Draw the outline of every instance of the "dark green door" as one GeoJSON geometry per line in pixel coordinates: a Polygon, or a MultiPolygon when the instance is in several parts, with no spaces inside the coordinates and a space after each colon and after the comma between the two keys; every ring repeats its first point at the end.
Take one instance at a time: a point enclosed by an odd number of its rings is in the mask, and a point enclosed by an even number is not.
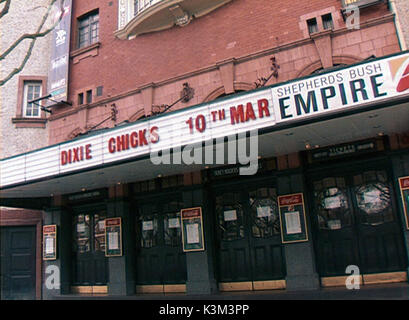
{"type": "Polygon", "coordinates": [[[106,214],[103,210],[98,212],[90,213],[82,213],[74,215],[73,220],[73,232],[74,236],[73,246],[73,285],[84,285],[88,286],[101,285],[106,285],[108,281],[108,269],[107,260],[105,256],[105,222],[106,214]]]}
{"type": "Polygon", "coordinates": [[[285,275],[284,258],[281,243],[276,189],[267,183],[259,183],[252,186],[247,185],[225,186],[214,190],[217,241],[216,242],[218,261],[218,274],[219,282],[229,282],[252,281],[282,279],[285,275]]]}
{"type": "Polygon", "coordinates": [[[173,284],[186,283],[186,257],[182,249],[180,217],[180,211],[183,207],[183,203],[177,199],[173,199],[158,201],[157,199],[150,202],[139,203],[138,208],[139,214],[136,223],[137,245],[137,263],[136,278],[139,285],[173,284]]]}
{"type": "Polygon", "coordinates": [[[333,174],[323,178],[315,179],[313,183],[314,210],[317,228],[316,238],[317,259],[320,276],[332,276],[345,274],[345,270],[348,265],[355,265],[359,267],[361,274],[389,272],[405,270],[406,266],[405,252],[391,184],[387,171],[382,169],[375,169],[345,174],[333,174]]]}
{"type": "Polygon", "coordinates": [[[1,300],[18,299],[16,300],[29,299],[36,299],[36,231],[35,227],[28,227],[1,227],[1,246],[0,265],[1,269],[0,276],[1,300]]]}

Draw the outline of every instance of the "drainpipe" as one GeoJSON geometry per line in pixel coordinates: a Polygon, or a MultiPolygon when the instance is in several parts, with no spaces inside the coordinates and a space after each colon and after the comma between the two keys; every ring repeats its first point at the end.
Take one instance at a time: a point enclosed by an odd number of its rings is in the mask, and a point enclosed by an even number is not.
{"type": "Polygon", "coordinates": [[[399,18],[399,15],[396,8],[396,0],[389,0],[390,7],[393,14],[394,14],[394,18],[396,30],[400,46],[401,50],[404,51],[408,49],[406,45],[402,30],[399,18]]]}

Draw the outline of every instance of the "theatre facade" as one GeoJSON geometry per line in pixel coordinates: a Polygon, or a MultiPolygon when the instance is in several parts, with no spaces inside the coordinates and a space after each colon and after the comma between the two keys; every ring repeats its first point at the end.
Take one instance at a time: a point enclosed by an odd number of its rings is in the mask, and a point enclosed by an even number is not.
{"type": "Polygon", "coordinates": [[[285,290],[317,289],[321,286],[344,286],[349,267],[358,267],[362,284],[408,281],[409,227],[409,82],[409,52],[401,52],[325,72],[232,95],[204,103],[101,130],[44,148],[1,160],[1,202],[5,205],[44,210],[42,226],[42,295],[45,300],[60,295],[77,293],[119,295],[180,292],[188,294],[204,294],[219,291],[280,289],[285,290]]]}

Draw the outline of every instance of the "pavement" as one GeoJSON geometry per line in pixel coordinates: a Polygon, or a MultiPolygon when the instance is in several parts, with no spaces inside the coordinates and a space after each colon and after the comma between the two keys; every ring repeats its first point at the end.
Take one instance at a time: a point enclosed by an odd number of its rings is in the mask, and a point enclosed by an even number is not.
{"type": "Polygon", "coordinates": [[[315,290],[301,291],[276,290],[236,292],[219,292],[214,294],[206,295],[170,294],[141,294],[126,296],[111,296],[104,294],[84,295],[86,294],[65,295],[53,297],[56,300],[130,300],[187,301],[197,301],[238,300],[244,300],[249,301],[264,300],[409,300],[409,283],[394,283],[386,284],[366,285],[362,286],[358,289],[353,289],[349,290],[343,287],[320,288],[315,290]]]}

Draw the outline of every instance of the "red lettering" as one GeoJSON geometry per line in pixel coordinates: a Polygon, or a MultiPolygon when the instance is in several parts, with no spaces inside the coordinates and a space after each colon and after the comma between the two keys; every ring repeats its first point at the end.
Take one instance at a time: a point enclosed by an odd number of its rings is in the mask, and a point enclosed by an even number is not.
{"type": "Polygon", "coordinates": [[[202,133],[203,132],[205,131],[206,127],[206,121],[204,116],[200,114],[196,117],[195,126],[196,130],[202,133]]]}
{"type": "Polygon", "coordinates": [[[211,111],[212,119],[213,123],[214,122],[218,119],[216,119],[217,111],[211,111]]]}
{"type": "Polygon", "coordinates": [[[247,103],[246,108],[246,117],[245,121],[248,121],[249,119],[256,120],[256,119],[253,108],[251,103],[249,103],[251,102],[247,103]]]}
{"type": "Polygon", "coordinates": [[[233,124],[240,122],[244,122],[244,114],[243,105],[239,105],[236,110],[236,107],[232,107],[230,108],[231,124],[235,125],[233,124]]]}
{"type": "Polygon", "coordinates": [[[116,149],[115,144],[115,140],[114,138],[110,138],[108,142],[108,149],[110,153],[115,153],[116,149]]]}
{"type": "Polygon", "coordinates": [[[263,118],[265,113],[265,116],[269,117],[270,115],[270,113],[268,107],[269,104],[267,99],[261,99],[257,102],[258,104],[259,118],[263,118]]]}
{"type": "Polygon", "coordinates": [[[135,131],[131,133],[130,138],[130,144],[132,148],[136,148],[138,145],[138,136],[137,131],[136,133],[135,131]]]}
{"type": "Polygon", "coordinates": [[[148,142],[145,135],[146,135],[146,131],[148,130],[145,129],[143,130],[139,130],[138,137],[139,135],[139,146],[148,145],[148,142]]]}
{"type": "Polygon", "coordinates": [[[159,127],[155,126],[150,129],[150,139],[151,143],[157,143],[159,140],[159,136],[157,132],[158,128],[159,127]]]}
{"type": "Polygon", "coordinates": [[[91,146],[92,146],[91,144],[87,144],[85,147],[85,152],[86,158],[87,160],[92,159],[91,152],[91,146]]]}
{"type": "Polygon", "coordinates": [[[218,111],[219,115],[219,120],[224,120],[225,118],[225,110],[223,109],[218,111]]]}
{"type": "Polygon", "coordinates": [[[66,165],[67,163],[67,152],[65,151],[61,151],[61,165],[66,165]]]}
{"type": "Polygon", "coordinates": [[[117,143],[116,148],[117,150],[115,151],[120,151],[129,149],[129,136],[128,134],[126,135],[117,136],[116,141],[117,143]]]}
{"type": "Polygon", "coordinates": [[[79,148],[73,148],[73,162],[77,162],[81,161],[79,159],[79,153],[78,155],[79,151],[79,148]]]}
{"type": "Polygon", "coordinates": [[[69,163],[71,163],[80,162],[80,161],[92,159],[91,152],[91,144],[87,144],[86,146],[85,144],[85,153],[84,151],[84,146],[81,146],[66,150],[61,151],[60,162],[61,160],[61,165],[65,165],[69,163]],[[84,152],[85,154],[85,159],[84,158],[84,152]]]}

